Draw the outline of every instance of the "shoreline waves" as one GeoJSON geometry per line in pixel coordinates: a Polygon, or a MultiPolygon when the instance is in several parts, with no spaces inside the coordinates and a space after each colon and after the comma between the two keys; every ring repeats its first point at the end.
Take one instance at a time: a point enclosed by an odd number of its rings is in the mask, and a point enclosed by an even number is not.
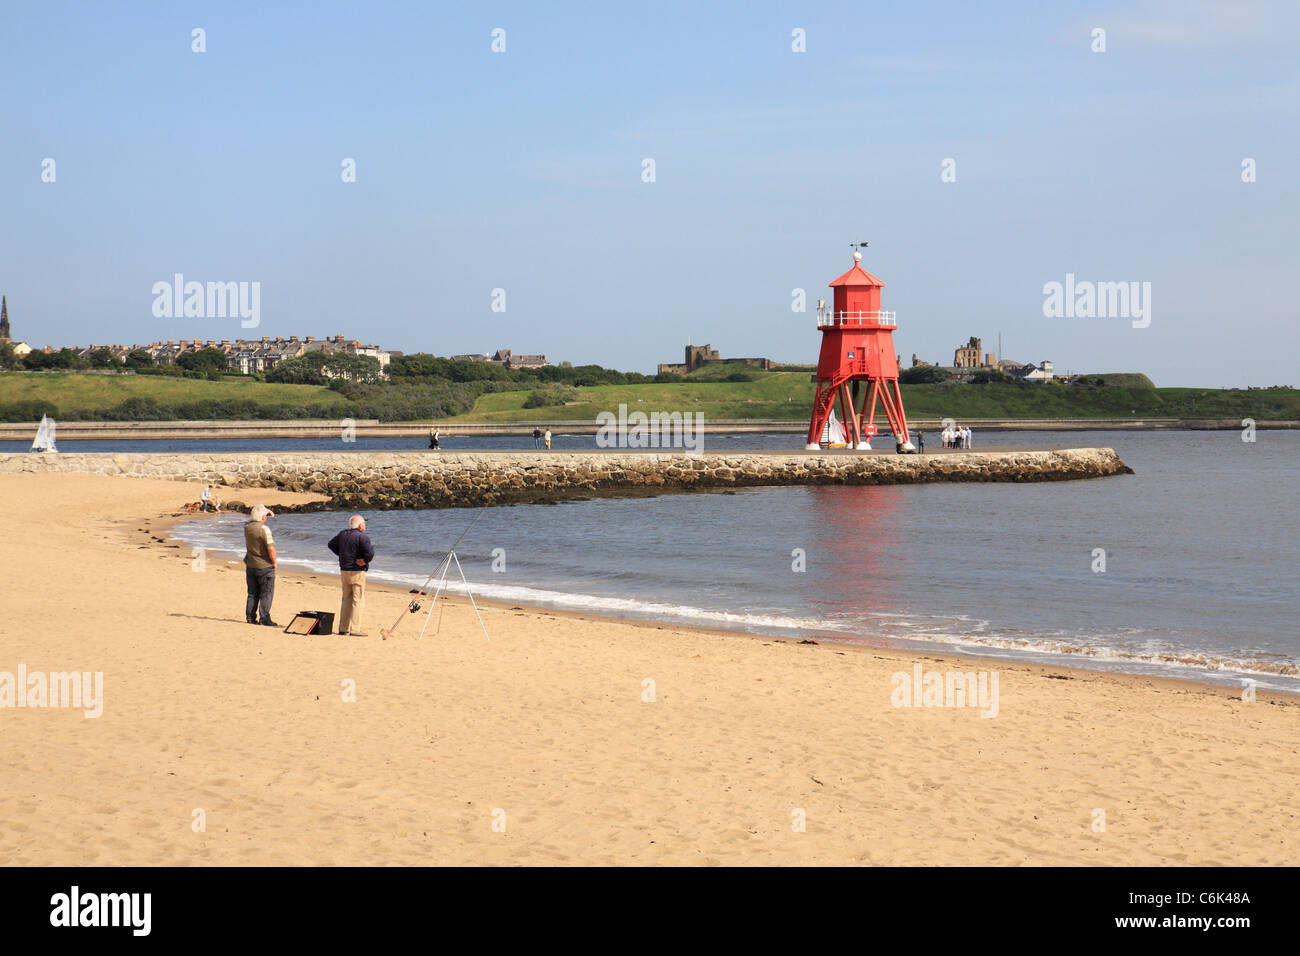
{"type": "MultiPolygon", "coordinates": [[[[11,568],[3,616],[3,670],[103,672],[103,715],[87,720],[78,710],[0,709],[8,743],[0,760],[1,862],[10,865],[722,864],[1177,865],[1294,865],[1296,811],[1289,801],[1300,766],[1293,733],[1300,702],[1263,691],[1251,702],[1221,686],[873,646],[851,647],[492,605],[483,609],[491,640],[484,641],[466,601],[447,603],[438,637],[378,639],[407,597],[377,586],[366,602],[368,638],[300,638],[243,623],[243,570],[212,555],[201,569],[190,549],[163,530],[176,521],[177,482],[78,475],[0,475],[0,518],[17,527],[39,513],[41,546],[11,568]],[[898,681],[990,670],[991,707],[950,707],[916,693],[900,704],[898,681]],[[194,808],[204,809],[206,830],[191,828],[194,808]],[[792,833],[792,812],[808,823],[792,833]]],[[[300,609],[337,607],[337,577],[285,570],[277,583],[276,620],[300,609]]],[[[267,491],[273,509],[311,496],[267,491]]]]}
{"type": "MultiPolygon", "coordinates": [[[[1260,689],[1300,696],[1300,681],[1283,685],[1268,683],[1268,678],[1300,678],[1300,667],[1293,663],[1191,652],[1155,651],[1136,653],[1105,644],[1072,644],[1064,633],[1059,641],[1049,638],[1021,639],[979,634],[988,622],[968,621],[963,633],[940,633],[929,627],[913,630],[915,614],[880,614],[879,618],[897,618],[895,632],[885,637],[864,635],[855,623],[777,614],[737,612],[658,601],[559,591],[524,585],[501,585],[479,579],[469,582],[476,600],[502,607],[518,603],[534,610],[558,611],[598,619],[633,621],[698,630],[703,634],[720,631],[797,640],[809,639],[856,647],[885,647],[914,653],[947,652],[991,662],[1010,660],[1091,671],[1156,676],[1242,690],[1242,675],[1256,680],[1260,689]]],[[[167,532],[185,543],[223,556],[239,557],[208,532],[207,521],[178,520],[167,525],[167,532]]],[[[369,574],[368,588],[402,596],[424,584],[424,575],[380,570],[369,574]]],[[[329,561],[311,561],[281,556],[283,566],[301,574],[336,576],[338,571],[329,561]]],[[[463,598],[466,588],[459,581],[449,584],[451,594],[463,598]]]]}

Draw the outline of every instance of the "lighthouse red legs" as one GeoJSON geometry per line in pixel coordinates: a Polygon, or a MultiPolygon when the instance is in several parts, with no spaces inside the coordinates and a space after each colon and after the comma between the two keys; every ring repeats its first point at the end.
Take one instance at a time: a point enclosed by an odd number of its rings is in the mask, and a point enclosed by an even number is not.
{"type": "Polygon", "coordinates": [[[836,402],[840,403],[846,443],[857,450],[869,450],[869,439],[875,435],[874,415],[878,398],[883,406],[899,451],[915,451],[910,439],[898,383],[899,369],[891,334],[897,328],[895,313],[880,311],[882,281],[860,267],[861,253],[855,253],[853,268],[829,284],[834,291],[833,307],[818,309],[817,325],[823,336],[817,372],[817,386],[806,447],[810,450],[819,449],[836,402]],[[870,385],[860,408],[855,407],[859,381],[870,385]]]}
{"type": "Polygon", "coordinates": [[[914,451],[909,435],[902,403],[898,382],[895,380],[891,382],[885,382],[884,387],[880,389],[880,396],[893,433],[895,437],[896,446],[902,451],[914,451]],[[892,383],[894,394],[891,399],[890,388],[892,383]]]}

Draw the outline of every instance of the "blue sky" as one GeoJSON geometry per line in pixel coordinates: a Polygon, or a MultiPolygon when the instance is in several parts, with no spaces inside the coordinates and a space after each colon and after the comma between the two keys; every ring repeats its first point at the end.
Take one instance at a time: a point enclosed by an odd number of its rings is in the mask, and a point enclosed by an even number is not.
{"type": "Polygon", "coordinates": [[[420,3],[8,3],[0,17],[0,281],[17,337],[36,345],[341,333],[396,349],[447,354],[502,348],[643,371],[680,358],[687,339],[731,354],[812,363],[819,347],[812,306],[850,262],[849,241],[870,240],[863,264],[887,283],[883,307],[898,311],[897,351],[947,363],[971,334],[1018,360],[1052,359],[1060,370],[1146,371],[1161,385],[1299,384],[1296,279],[1300,162],[1300,3],[1135,2],[1131,3],[682,4],[483,4],[464,11],[420,3]],[[188,280],[261,282],[261,328],[245,331],[234,318],[154,318],[152,286],[180,271],[188,280]],[[1151,325],[1137,329],[1125,318],[1045,318],[1043,284],[1078,280],[1151,282],[1151,325]],[[809,312],[791,312],[792,289],[807,290],[809,312]],[[1257,182],[1242,183],[1242,159],[1256,160],[1257,182]],[[191,52],[193,28],[206,30],[206,53],[191,52]],[[343,159],[356,159],[357,182],[341,181],[343,159]],[[492,53],[492,29],[505,29],[506,52],[492,53]],[[956,182],[940,180],[944,159],[956,160],[956,182]],[[1106,29],[1106,52],[1092,52],[1095,27],[1106,29]],[[506,312],[491,311],[495,288],[506,289],[506,312]],[[44,159],[55,159],[56,182],[41,182],[44,159]],[[791,51],[794,29],[805,30],[807,52],[791,51]],[[643,159],[655,160],[655,182],[642,182],[643,159]]]}

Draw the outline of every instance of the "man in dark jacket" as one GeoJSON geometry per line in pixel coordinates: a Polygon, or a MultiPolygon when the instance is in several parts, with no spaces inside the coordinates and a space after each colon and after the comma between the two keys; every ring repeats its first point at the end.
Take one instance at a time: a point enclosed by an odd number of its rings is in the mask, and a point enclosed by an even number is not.
{"type": "Polygon", "coordinates": [[[329,549],[338,556],[342,582],[342,599],[337,631],[341,635],[366,636],[361,629],[364,606],[365,574],[374,556],[373,546],[365,530],[366,526],[365,519],[359,515],[352,515],[348,529],[337,534],[328,543],[329,549]]]}

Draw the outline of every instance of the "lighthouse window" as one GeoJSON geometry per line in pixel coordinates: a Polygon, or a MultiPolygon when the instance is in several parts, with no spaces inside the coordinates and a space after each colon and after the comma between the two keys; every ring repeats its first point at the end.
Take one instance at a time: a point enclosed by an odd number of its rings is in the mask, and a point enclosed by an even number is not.
{"type": "Polygon", "coordinates": [[[854,358],[855,356],[855,352],[850,350],[847,354],[848,359],[849,358],[854,358]]]}

